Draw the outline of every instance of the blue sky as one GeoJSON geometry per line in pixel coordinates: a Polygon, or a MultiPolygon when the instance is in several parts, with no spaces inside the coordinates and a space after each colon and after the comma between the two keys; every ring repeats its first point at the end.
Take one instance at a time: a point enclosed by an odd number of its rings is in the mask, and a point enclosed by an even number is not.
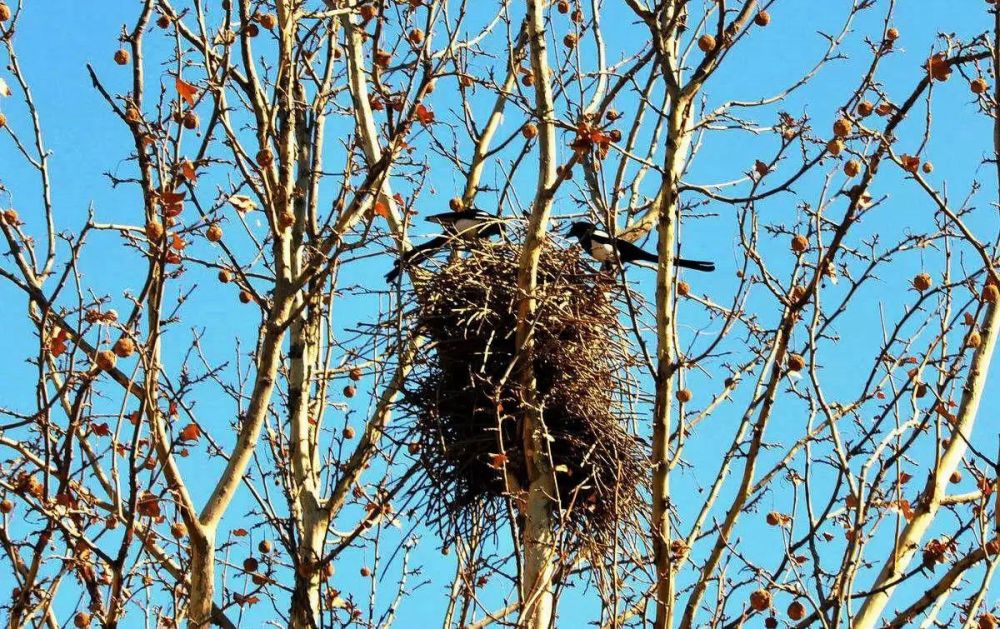
{"type": "MultiPolygon", "coordinates": [[[[135,167],[128,159],[130,136],[90,84],[84,64],[91,63],[114,94],[127,90],[127,75],[110,60],[122,25],[133,19],[137,3],[67,3],[39,0],[30,4],[21,20],[15,42],[23,70],[29,78],[52,156],[53,196],[58,229],[77,230],[92,206],[98,222],[135,224],[141,215],[141,201],[134,189],[110,187],[105,172],[128,177],[135,167]]],[[[726,62],[704,91],[708,109],[730,98],[750,99],[773,94],[813,65],[826,45],[819,33],[840,28],[848,2],[780,0],[771,8],[771,26],[754,32],[726,62]]],[[[996,238],[996,182],[981,162],[991,149],[990,122],[978,113],[964,81],[958,76],[934,88],[934,130],[923,156],[935,164],[932,183],[945,183],[952,201],[961,202],[977,178],[985,186],[972,199],[978,210],[969,222],[985,242],[996,238]]],[[[834,395],[855,391],[880,343],[882,330],[872,322],[881,316],[892,322],[916,297],[905,285],[917,271],[940,269],[940,252],[927,250],[903,255],[873,282],[862,289],[837,331],[841,340],[825,349],[824,379],[834,395]]],[[[900,30],[899,50],[884,63],[878,77],[888,94],[902,97],[920,77],[920,67],[942,32],[965,40],[989,28],[992,20],[978,0],[955,2],[943,11],[938,3],[917,0],[898,4],[892,24],[900,30]]],[[[244,361],[258,322],[251,309],[240,306],[233,291],[219,287],[208,273],[193,270],[184,285],[199,284],[192,298],[183,308],[183,322],[168,334],[167,365],[178,369],[193,329],[204,330],[203,347],[210,361],[233,361],[234,338],[242,338],[244,361]]],[[[841,52],[848,58],[829,63],[811,83],[778,105],[750,115],[763,126],[775,123],[777,110],[811,118],[812,127],[825,135],[871,57],[863,38],[881,32],[880,15],[871,11],[857,20],[841,52]]],[[[726,303],[738,283],[734,274],[740,264],[735,213],[729,206],[710,203],[698,209],[709,217],[684,222],[683,251],[686,257],[715,260],[720,270],[711,276],[690,277],[694,290],[726,303]]],[[[926,196],[893,168],[886,168],[872,188],[876,198],[886,194],[886,202],[864,219],[852,244],[877,235],[887,243],[911,230],[927,229],[934,211],[926,196]]],[[[773,154],[779,140],[773,135],[736,132],[709,132],[685,180],[703,185],[740,178],[756,160],[773,154]]],[[[93,234],[80,262],[87,292],[111,296],[120,312],[126,309],[123,290],[137,290],[144,268],[114,232],[93,234]]],[[[697,489],[710,483],[717,469],[721,433],[727,441],[746,403],[746,391],[715,414],[713,428],[693,435],[687,446],[688,467],[677,473],[681,520],[694,514],[703,500],[697,489]]],[[[0,319],[8,333],[0,406],[30,408],[32,368],[21,360],[34,355],[38,344],[23,325],[24,297],[0,282],[0,319]]],[[[421,539],[411,563],[422,565],[427,585],[399,609],[400,626],[414,626],[415,619],[441,619],[455,554],[443,558],[432,533],[417,526],[421,539]]],[[[348,289],[338,322],[344,332],[372,319],[389,297],[366,294],[364,287],[379,287],[392,258],[378,256],[353,265],[343,280],[348,289]]],[[[0,207],[15,206],[30,230],[40,217],[35,175],[24,167],[8,138],[0,133],[0,179],[10,194],[0,194],[0,207]]],[[[802,217],[798,203],[813,203],[826,172],[838,171],[840,163],[828,163],[795,186],[796,195],[779,195],[760,205],[762,221],[791,224],[802,217]]],[[[448,198],[461,192],[462,179],[447,162],[427,150],[428,186],[414,208],[422,215],[441,211],[448,198]]],[[[646,33],[618,3],[611,3],[602,21],[610,62],[633,52],[646,33]]],[[[222,429],[235,413],[232,402],[205,386],[194,393],[200,422],[222,429]]],[[[350,551],[338,566],[337,587],[365,601],[368,589],[357,568],[372,561],[371,551],[350,551]]],[[[595,618],[596,595],[581,595],[579,583],[560,606],[561,626],[578,626],[595,618]]],[[[750,551],[768,568],[766,558],[777,534],[749,514],[739,533],[750,551]]],[[[801,432],[804,415],[802,404],[783,396],[772,428],[775,441],[801,432]]],[[[772,270],[788,273],[794,263],[783,235],[762,243],[772,270]]],[[[149,39],[149,85],[160,79],[169,43],[157,30],[149,39]]],[[[0,102],[12,128],[22,135],[29,130],[21,102],[11,97],[0,102]]],[[[439,121],[460,122],[447,88],[430,97],[439,121]]],[[[722,376],[691,373],[687,385],[705,399],[721,386],[722,376]]],[[[368,406],[368,379],[349,413],[334,420],[359,428],[368,406]]],[[[686,303],[681,310],[682,346],[705,321],[698,310],[686,303]]],[[[517,199],[526,206],[534,189],[535,168],[526,165],[516,174],[517,199]]],[[[996,438],[991,419],[1000,405],[987,397],[977,435],[989,446],[996,438]]],[[[557,215],[580,212],[573,200],[584,183],[579,176],[558,198],[557,215]]],[[[919,116],[912,116],[900,134],[900,152],[914,150],[920,139],[919,116]]],[[[761,511],[790,509],[788,487],[783,485],[762,499],[761,511]]],[[[769,324],[777,314],[772,297],[757,294],[747,306],[769,324]]],[[[234,503],[222,527],[237,527],[251,503],[245,494],[234,503]]],[[[215,468],[196,455],[184,463],[191,478],[210,477],[215,468]]],[[[470,13],[469,24],[482,24],[496,13],[495,3],[481,3],[470,13]]],[[[638,269],[629,273],[638,290],[652,300],[652,276],[638,269]]],[[[398,567],[384,578],[378,604],[387,605],[398,567]]],[[[486,592],[487,607],[499,607],[506,591],[497,586],[486,592]]],[[[513,133],[524,117],[510,110],[501,133],[513,133]]],[[[224,181],[217,172],[198,184],[204,192],[224,181]]],[[[493,101],[480,95],[472,103],[483,116],[493,101]]],[[[248,627],[269,615],[263,606],[250,612],[248,627]]],[[[616,106],[625,113],[634,107],[634,97],[627,96],[616,106]]],[[[212,485],[198,482],[193,488],[197,501],[212,485]]],[[[489,39],[488,49],[496,51],[506,36],[489,39]]],[[[492,169],[486,180],[501,181],[503,170],[492,169]]],[[[734,337],[724,348],[737,353],[741,344],[734,337]]],[[[211,258],[210,244],[202,242],[198,253],[211,258]]],[[[840,218],[844,203],[831,207],[831,216],[840,218]]],[[[331,148],[342,139],[335,131],[328,136],[331,148]]],[[[775,176],[791,171],[795,164],[782,164],[775,176]]],[[[479,204],[490,209],[491,195],[484,194],[479,204]]],[[[828,289],[831,301],[844,287],[828,289]]],[[[407,183],[393,184],[408,197],[407,183]]],[[[341,529],[357,514],[344,514],[341,529]]],[[[121,402],[112,396],[105,411],[121,402]]],[[[649,422],[639,417],[644,434],[649,422]]]]}

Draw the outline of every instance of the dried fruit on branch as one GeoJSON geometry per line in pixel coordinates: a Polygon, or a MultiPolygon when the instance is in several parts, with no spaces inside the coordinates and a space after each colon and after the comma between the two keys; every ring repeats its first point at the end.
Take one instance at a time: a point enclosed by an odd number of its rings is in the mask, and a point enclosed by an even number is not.
{"type": "Polygon", "coordinates": [[[771,607],[771,595],[767,590],[759,589],[751,593],[749,600],[751,608],[760,612],[765,611],[771,607]]]}
{"type": "Polygon", "coordinates": [[[113,351],[115,355],[121,358],[126,358],[132,355],[135,350],[135,344],[129,337],[120,337],[113,346],[113,351]]]}
{"type": "Polygon", "coordinates": [[[95,356],[95,363],[100,370],[105,371],[110,371],[114,369],[116,364],[116,355],[110,350],[99,350],[95,356]]]}
{"type": "Polygon", "coordinates": [[[912,283],[914,288],[921,292],[930,289],[933,283],[931,276],[927,273],[919,273],[913,278],[912,283]]]}
{"type": "Polygon", "coordinates": [[[938,53],[931,56],[925,64],[925,68],[932,79],[939,81],[946,81],[950,77],[952,70],[951,66],[943,53],[938,53]]]}
{"type": "Polygon", "coordinates": [[[808,240],[806,236],[799,234],[793,236],[791,243],[791,249],[794,253],[798,254],[802,253],[806,251],[808,247],[808,240]]]}
{"type": "Polygon", "coordinates": [[[853,125],[847,118],[840,118],[834,122],[833,129],[834,135],[839,138],[844,138],[850,135],[853,130],[853,125]]]}

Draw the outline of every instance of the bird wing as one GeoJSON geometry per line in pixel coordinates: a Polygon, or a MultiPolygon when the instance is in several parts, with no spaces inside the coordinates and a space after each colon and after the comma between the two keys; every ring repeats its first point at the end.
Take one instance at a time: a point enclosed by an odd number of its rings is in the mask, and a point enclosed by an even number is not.
{"type": "Polygon", "coordinates": [[[655,263],[659,260],[657,255],[646,251],[628,241],[620,239],[614,239],[614,245],[622,262],[634,262],[643,261],[655,263]]]}
{"type": "Polygon", "coordinates": [[[425,221],[441,224],[447,224],[452,223],[463,217],[463,212],[447,212],[433,215],[426,217],[425,221]]]}
{"type": "Polygon", "coordinates": [[[442,247],[449,241],[449,237],[443,234],[439,234],[433,238],[418,245],[403,254],[402,257],[405,263],[418,262],[429,256],[432,251],[442,247]]]}
{"type": "Polygon", "coordinates": [[[393,269],[387,273],[385,277],[388,282],[393,282],[405,266],[413,264],[418,264],[430,256],[435,250],[444,246],[449,240],[448,236],[442,235],[437,236],[401,254],[394,264],[393,269]]]}

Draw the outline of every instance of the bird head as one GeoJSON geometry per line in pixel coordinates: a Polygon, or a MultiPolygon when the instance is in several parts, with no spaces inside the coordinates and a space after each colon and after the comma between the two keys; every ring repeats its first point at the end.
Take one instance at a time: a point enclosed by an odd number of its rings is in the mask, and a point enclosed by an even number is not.
{"type": "Polygon", "coordinates": [[[578,221],[573,223],[567,235],[575,238],[578,240],[585,238],[593,233],[595,229],[595,225],[588,221],[578,221]]]}

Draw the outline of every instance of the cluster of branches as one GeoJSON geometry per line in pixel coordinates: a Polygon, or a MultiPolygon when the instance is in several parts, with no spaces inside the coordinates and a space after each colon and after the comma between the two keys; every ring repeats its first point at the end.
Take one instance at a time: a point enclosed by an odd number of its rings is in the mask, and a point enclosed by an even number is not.
{"type": "Polygon", "coordinates": [[[408,248],[412,219],[438,205],[438,190],[451,184],[451,208],[486,207],[525,225],[518,266],[518,318],[512,371],[525,395],[521,421],[527,483],[510,493],[509,542],[474,532],[454,545],[455,568],[444,625],[553,627],[560,598],[595,598],[601,626],[736,627],[757,616],[770,626],[909,626],[995,626],[987,596],[997,561],[996,457],[992,437],[975,428],[1000,325],[996,206],[1000,180],[1000,125],[997,121],[1000,17],[994,6],[966,8],[983,33],[967,41],[944,35],[926,52],[904,53],[893,0],[856,0],[828,10],[839,20],[807,67],[775,91],[713,101],[711,87],[758,64],[745,50],[781,33],[782,0],[586,1],[314,0],[137,0],[106,60],[85,70],[128,144],[107,147],[123,163],[105,178],[134,208],[119,216],[53,204],[53,155],[16,46],[27,5],[0,3],[0,34],[8,68],[0,80],[0,221],[5,328],[34,340],[29,356],[6,354],[0,425],[0,546],[14,583],[5,609],[11,626],[156,624],[229,627],[259,619],[295,627],[392,624],[419,587],[436,583],[426,537],[409,508],[418,458],[407,435],[386,430],[423,340],[397,305],[407,284],[374,288],[370,280],[408,248]],[[654,241],[660,260],[651,307],[636,298],[624,314],[644,363],[630,404],[637,432],[651,443],[647,536],[623,536],[602,560],[568,554],[553,466],[532,366],[539,259],[560,218],[583,214],[624,239],[654,241]],[[943,185],[928,159],[939,92],[991,127],[993,141],[978,177],[943,185]],[[710,293],[679,278],[673,267],[683,226],[697,236],[703,221],[726,247],[728,275],[710,293]],[[838,103],[815,110],[822,121],[784,111],[844,60],[848,42],[863,61],[838,103]],[[697,183],[700,154],[727,142],[751,144],[756,155],[717,183],[697,183]],[[898,234],[865,226],[895,212],[890,188],[923,199],[898,234]],[[122,274],[95,283],[85,257],[95,247],[110,251],[122,274]],[[904,86],[883,83],[884,67],[900,56],[910,61],[904,86]]]}

